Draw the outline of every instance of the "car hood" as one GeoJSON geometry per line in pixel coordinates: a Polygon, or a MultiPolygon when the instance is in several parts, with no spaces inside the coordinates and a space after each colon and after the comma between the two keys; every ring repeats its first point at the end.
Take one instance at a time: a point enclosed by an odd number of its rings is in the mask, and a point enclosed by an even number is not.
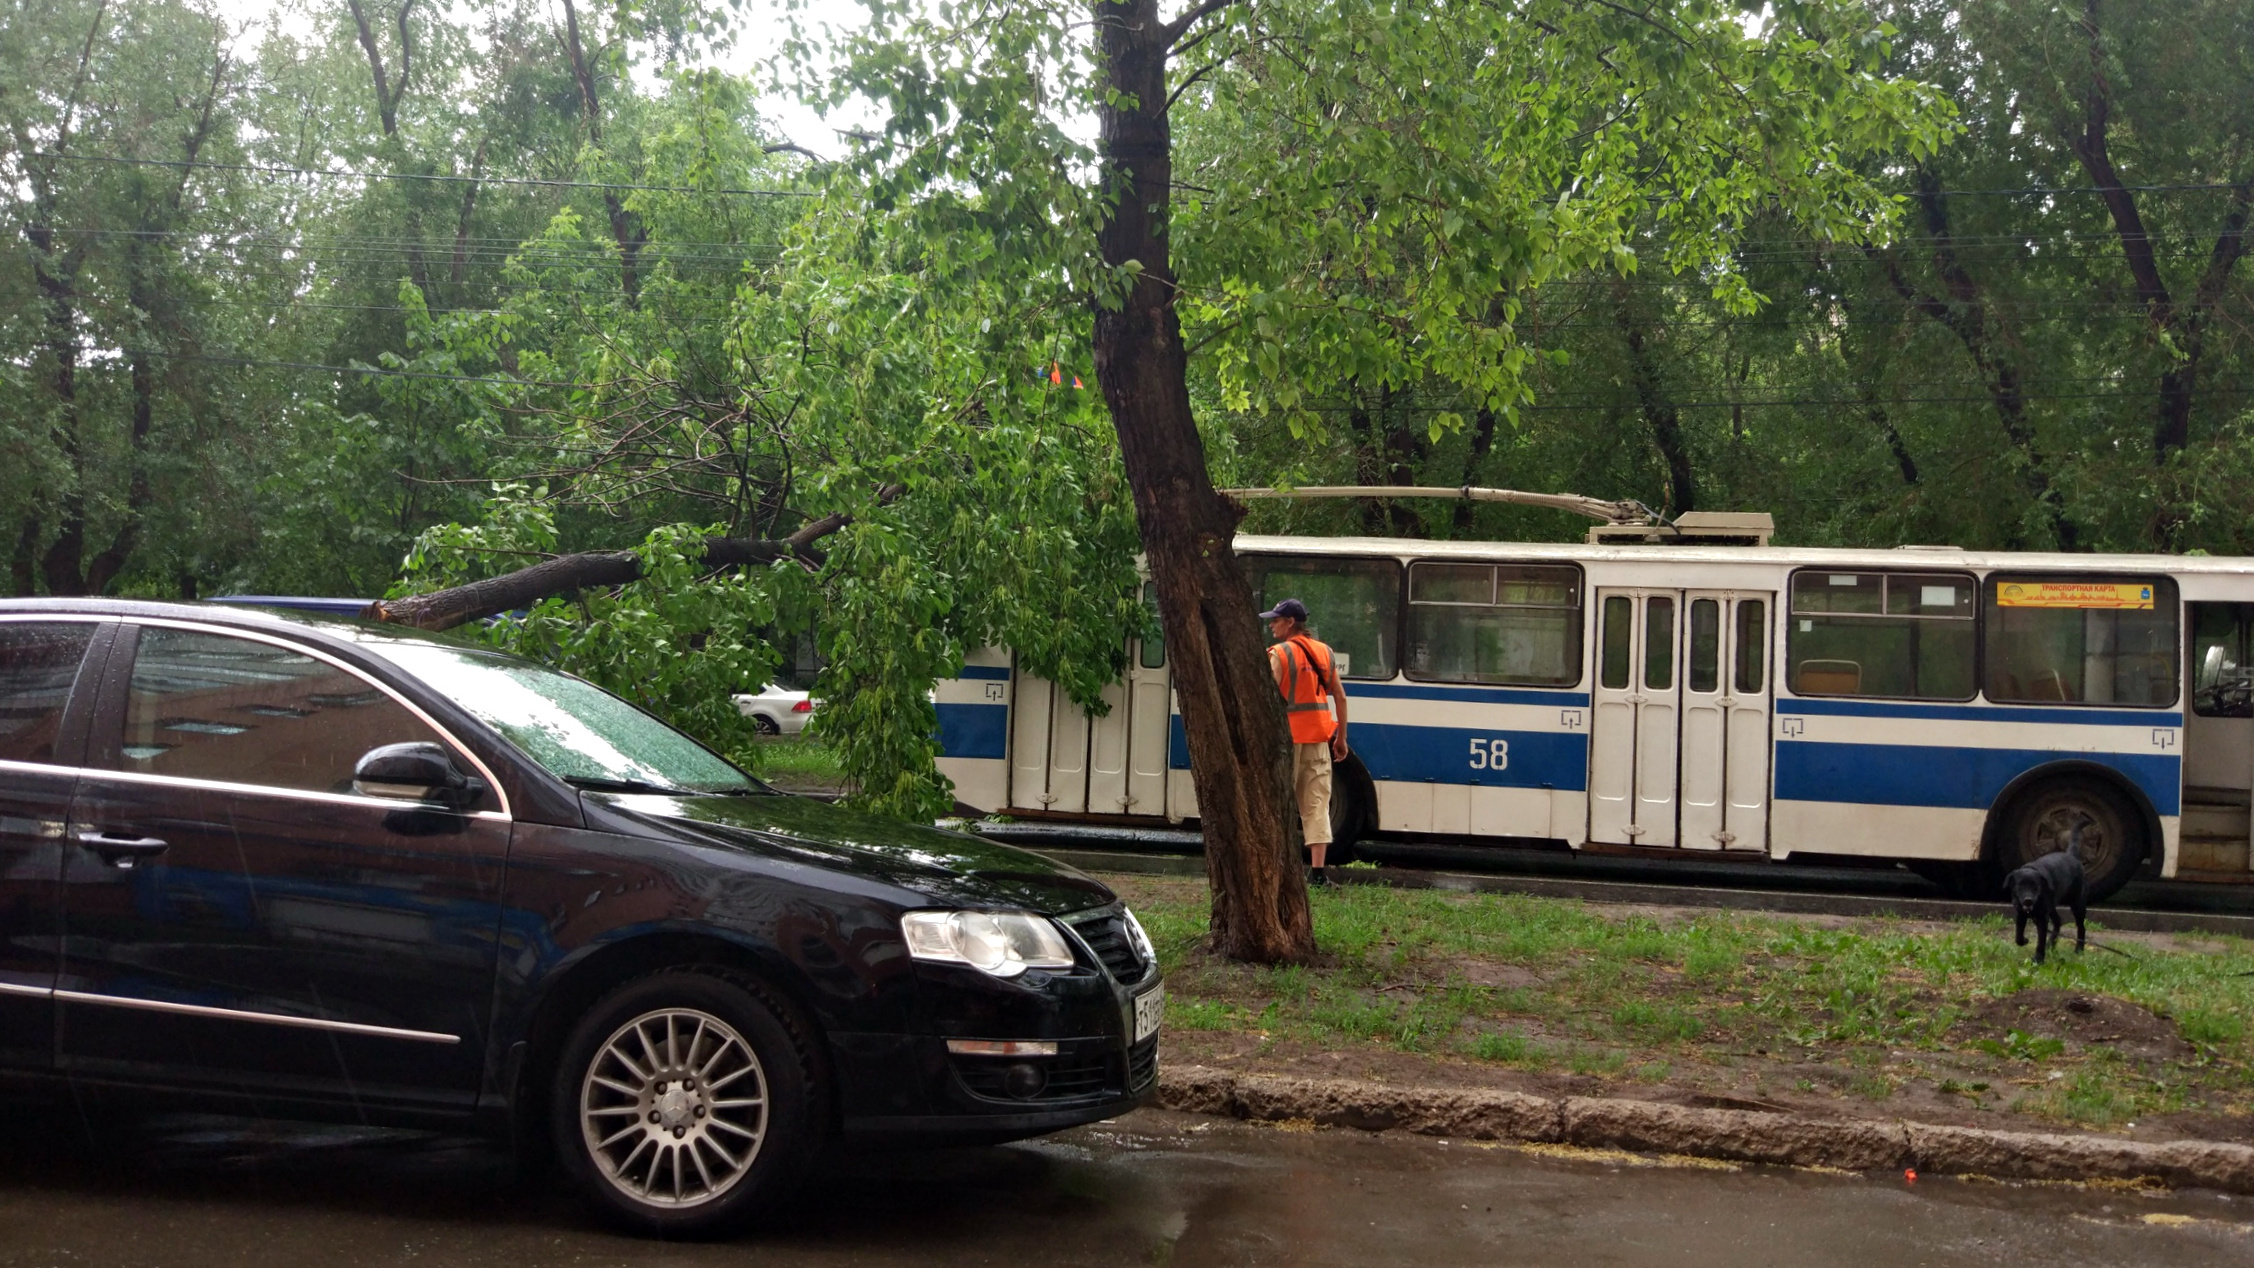
{"type": "Polygon", "coordinates": [[[621,817],[662,833],[737,850],[746,854],[845,872],[906,890],[903,903],[1020,908],[1057,916],[1109,903],[1116,897],[1102,882],[1040,855],[966,834],[862,813],[807,798],[788,795],[729,796],[588,793],[581,794],[594,819],[621,817]]]}

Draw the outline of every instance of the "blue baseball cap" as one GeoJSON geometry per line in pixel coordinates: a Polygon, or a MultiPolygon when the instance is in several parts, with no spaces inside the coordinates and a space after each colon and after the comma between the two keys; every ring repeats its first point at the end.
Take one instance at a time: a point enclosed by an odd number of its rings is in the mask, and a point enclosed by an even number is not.
{"type": "Polygon", "coordinates": [[[1280,618],[1287,618],[1303,621],[1307,620],[1309,615],[1307,607],[1297,598],[1287,598],[1282,600],[1272,609],[1258,614],[1262,620],[1272,620],[1280,618]]]}

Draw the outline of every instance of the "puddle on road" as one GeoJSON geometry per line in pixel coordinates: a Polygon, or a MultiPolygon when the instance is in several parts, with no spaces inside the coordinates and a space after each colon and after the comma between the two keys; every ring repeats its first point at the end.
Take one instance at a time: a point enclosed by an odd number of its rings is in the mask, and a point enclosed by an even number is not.
{"type": "Polygon", "coordinates": [[[1308,1128],[1300,1131],[1151,1111],[1017,1146],[847,1158],[815,1179],[788,1222],[727,1245],[664,1245],[613,1235],[552,1184],[520,1181],[502,1151],[458,1137],[190,1115],[123,1123],[52,1114],[10,1117],[0,1135],[0,1268],[67,1261],[132,1266],[262,1268],[418,1263],[446,1268],[742,1264],[749,1250],[765,1265],[897,1264],[933,1268],[992,1262],[1092,1265],[1658,1264],[1725,1267],[1838,1262],[1850,1246],[1857,1268],[1924,1264],[1985,1268],[2022,1253],[2055,1265],[2196,1267],[2248,1263],[2254,1201],[2217,1194],[2105,1190],[1808,1172],[1628,1154],[1308,1128]]]}

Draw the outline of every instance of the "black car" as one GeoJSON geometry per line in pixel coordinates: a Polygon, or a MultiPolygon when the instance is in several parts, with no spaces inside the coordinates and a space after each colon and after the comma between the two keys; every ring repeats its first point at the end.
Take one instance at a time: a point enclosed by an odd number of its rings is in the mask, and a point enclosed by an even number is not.
{"type": "Polygon", "coordinates": [[[586,1193],[638,1226],[672,1234],[712,1232],[769,1208],[831,1139],[1009,1140],[1116,1115],[1153,1095],[1161,990],[1152,950],[1135,919],[1103,884],[1031,853],[776,793],[643,711],[576,678],[457,640],[355,621],[209,606],[108,601],[0,600],[0,1080],[254,1113],[462,1127],[548,1144],[586,1193]]]}

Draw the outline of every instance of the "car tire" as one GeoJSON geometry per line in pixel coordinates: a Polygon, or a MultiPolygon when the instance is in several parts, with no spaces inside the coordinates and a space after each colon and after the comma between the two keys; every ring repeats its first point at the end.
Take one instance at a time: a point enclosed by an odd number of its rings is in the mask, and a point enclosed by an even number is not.
{"type": "Polygon", "coordinates": [[[713,1237],[733,1231],[775,1209],[797,1185],[821,1147],[824,1118],[810,1032],[757,980],[710,966],[666,970],[626,983],[605,996],[579,1020],[564,1045],[551,1090],[551,1137],[566,1174],[608,1217],[637,1232],[671,1238],[713,1237]]]}
{"type": "Polygon", "coordinates": [[[2147,850],[2141,817],[2120,793],[2100,782],[2087,779],[2061,779],[2040,784],[2018,799],[1997,843],[1994,877],[1999,884],[2004,875],[2044,855],[2065,848],[2074,824],[2085,821],[2081,852],[2087,896],[2092,903],[2109,898],[2133,877],[2147,850]]]}
{"type": "Polygon", "coordinates": [[[779,736],[782,732],[780,725],[774,719],[763,714],[753,714],[752,721],[755,733],[761,736],[779,736]]]}

